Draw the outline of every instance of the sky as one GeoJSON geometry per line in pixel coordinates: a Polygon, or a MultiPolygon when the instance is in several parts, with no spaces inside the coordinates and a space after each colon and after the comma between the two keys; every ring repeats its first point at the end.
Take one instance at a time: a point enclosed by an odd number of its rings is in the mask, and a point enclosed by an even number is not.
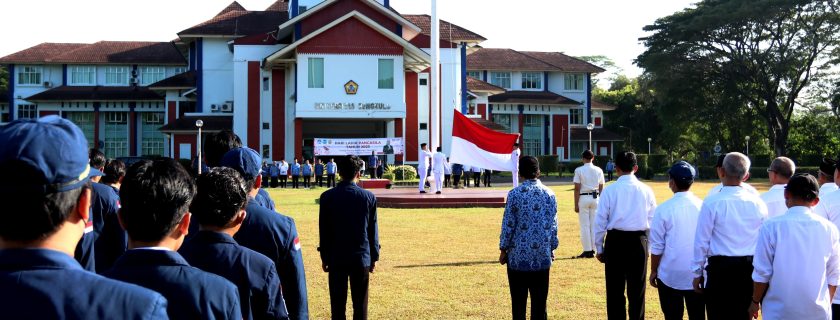
{"type": "MultiPolygon", "coordinates": [[[[645,35],[643,27],[654,22],[657,18],[666,16],[690,6],[698,0],[582,0],[577,1],[559,0],[439,0],[438,11],[441,18],[479,34],[488,39],[480,45],[487,47],[534,51],[556,51],[575,56],[592,55],[604,55],[614,60],[627,76],[637,76],[643,71],[633,65],[633,61],[644,49],[637,39],[645,35]]],[[[68,1],[46,0],[27,0],[6,2],[3,11],[7,12],[0,21],[4,40],[0,46],[0,57],[25,49],[43,42],[69,42],[90,43],[102,40],[149,41],[170,41],[177,37],[176,33],[210,18],[229,4],[233,0],[78,0],[68,1]]],[[[391,6],[403,14],[430,13],[431,0],[391,0],[391,6]]],[[[275,0],[238,0],[247,10],[263,10],[275,0]]]]}

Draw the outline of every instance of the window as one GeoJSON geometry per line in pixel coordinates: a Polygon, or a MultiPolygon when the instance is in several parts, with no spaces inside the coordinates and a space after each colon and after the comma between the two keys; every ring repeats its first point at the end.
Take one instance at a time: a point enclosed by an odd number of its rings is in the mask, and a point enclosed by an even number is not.
{"type": "Polygon", "coordinates": [[[492,118],[493,122],[503,126],[507,129],[505,131],[509,133],[511,132],[511,115],[509,114],[492,114],[492,118]]]}
{"type": "Polygon", "coordinates": [[[379,59],[378,68],[379,72],[378,79],[378,89],[394,89],[394,59],[379,59]]]}
{"type": "Polygon", "coordinates": [[[468,71],[467,74],[470,77],[477,79],[482,79],[481,76],[481,72],[479,71],[468,71]]]}
{"type": "Polygon", "coordinates": [[[18,85],[41,85],[42,75],[42,70],[40,66],[20,66],[18,73],[18,85]]]}
{"type": "Polygon", "coordinates": [[[584,84],[584,74],[566,74],[564,78],[565,82],[564,86],[565,90],[570,91],[582,91],[585,89],[584,84]]]}
{"type": "Polygon", "coordinates": [[[426,123],[419,123],[419,130],[427,130],[428,128],[428,124],[426,123]]]}
{"type": "Polygon", "coordinates": [[[575,125],[581,125],[584,123],[583,118],[583,109],[570,109],[569,112],[569,118],[570,124],[575,125]]]}
{"type": "Polygon", "coordinates": [[[324,88],[324,58],[308,58],[308,88],[324,88]]]}
{"type": "Polygon", "coordinates": [[[127,123],[128,117],[126,112],[105,112],[104,117],[105,121],[103,138],[104,142],[104,152],[107,158],[114,158],[128,156],[128,127],[127,123]]]}
{"type": "Polygon", "coordinates": [[[270,123],[268,122],[263,122],[262,125],[262,129],[267,130],[271,129],[270,128],[270,123]]]}
{"type": "Polygon", "coordinates": [[[38,118],[37,111],[37,105],[33,104],[22,104],[17,106],[17,119],[34,119],[38,118]]]}
{"type": "Polygon", "coordinates": [[[588,145],[587,142],[571,142],[570,147],[570,152],[569,154],[571,159],[580,159],[584,150],[588,149],[588,145]]]}
{"type": "Polygon", "coordinates": [[[70,74],[70,80],[71,84],[80,85],[96,85],[96,75],[95,66],[73,66],[69,68],[70,74]]]}
{"type": "Polygon", "coordinates": [[[128,81],[129,69],[127,66],[110,66],[106,67],[105,74],[105,85],[128,85],[128,81]]]}
{"type": "Polygon", "coordinates": [[[299,12],[298,10],[298,15],[302,14],[308,10],[308,7],[306,6],[298,6],[299,12]]]}
{"type": "Polygon", "coordinates": [[[162,156],[164,153],[164,135],[159,130],[160,127],[164,125],[164,120],[165,114],[162,112],[141,112],[142,126],[141,156],[162,156]]]}
{"type": "Polygon", "coordinates": [[[507,89],[511,88],[510,80],[511,76],[510,72],[491,72],[490,81],[491,84],[507,89]]]}
{"type": "Polygon", "coordinates": [[[149,66],[141,67],[141,85],[148,85],[163,80],[165,77],[165,68],[163,67],[149,66]]]}
{"type": "Polygon", "coordinates": [[[521,85],[522,89],[542,89],[542,78],[543,78],[541,73],[528,72],[524,72],[522,75],[522,80],[521,85]]]}
{"type": "Polygon", "coordinates": [[[173,71],[174,71],[174,75],[181,74],[187,71],[187,67],[175,67],[173,71]]]}
{"type": "Polygon", "coordinates": [[[268,159],[270,155],[270,146],[268,145],[262,145],[262,154],[263,158],[268,159]]]}
{"type": "Polygon", "coordinates": [[[270,82],[268,77],[263,77],[262,83],[263,91],[269,91],[270,86],[270,82]]]}
{"type": "Polygon", "coordinates": [[[80,128],[84,134],[88,143],[89,147],[95,147],[96,145],[94,142],[95,120],[93,116],[95,114],[92,112],[63,112],[66,119],[72,122],[80,128]]]}
{"type": "Polygon", "coordinates": [[[537,156],[543,154],[543,141],[544,137],[543,132],[544,128],[543,115],[524,115],[523,142],[523,152],[527,155],[537,156]]]}

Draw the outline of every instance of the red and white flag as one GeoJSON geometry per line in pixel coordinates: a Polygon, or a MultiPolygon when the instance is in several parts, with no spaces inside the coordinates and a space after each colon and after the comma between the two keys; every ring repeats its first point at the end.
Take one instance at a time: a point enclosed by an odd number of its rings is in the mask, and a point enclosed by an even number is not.
{"type": "Polygon", "coordinates": [[[453,134],[451,146],[450,163],[455,163],[472,166],[476,166],[485,169],[504,171],[512,171],[515,165],[512,159],[513,144],[517,141],[519,135],[498,132],[487,128],[466,117],[458,111],[454,111],[453,126],[453,134]]]}

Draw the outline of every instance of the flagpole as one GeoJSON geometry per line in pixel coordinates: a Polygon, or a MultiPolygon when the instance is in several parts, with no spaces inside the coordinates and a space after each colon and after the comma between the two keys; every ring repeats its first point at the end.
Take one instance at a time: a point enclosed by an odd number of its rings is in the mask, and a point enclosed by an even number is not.
{"type": "Polygon", "coordinates": [[[430,126],[430,151],[434,152],[440,143],[440,133],[441,129],[440,116],[440,74],[439,70],[440,60],[440,41],[439,18],[437,12],[437,0],[431,0],[431,64],[431,108],[430,113],[431,117],[430,126]]]}

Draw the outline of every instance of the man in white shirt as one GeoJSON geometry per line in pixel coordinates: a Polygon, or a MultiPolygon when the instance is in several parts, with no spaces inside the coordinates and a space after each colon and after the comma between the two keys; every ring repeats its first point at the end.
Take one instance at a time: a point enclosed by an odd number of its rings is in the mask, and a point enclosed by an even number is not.
{"type": "Polygon", "coordinates": [[[605,265],[607,315],[609,319],[625,319],[628,315],[630,320],[644,319],[644,303],[648,254],[648,244],[647,233],[656,208],[656,202],[654,194],[650,187],[639,181],[634,174],[638,169],[636,155],[631,152],[620,152],[616,157],[617,181],[604,189],[597,211],[595,226],[596,235],[595,240],[596,258],[605,265]],[[625,313],[625,285],[627,290],[627,313],[625,313]]]}
{"type": "Polygon", "coordinates": [[[690,190],[693,183],[696,170],[683,160],[672,166],[668,172],[669,176],[669,187],[674,194],[672,198],[657,207],[650,230],[651,273],[650,278],[650,284],[658,289],[660,300],[660,305],[666,320],[683,320],[684,304],[688,312],[689,320],[705,319],[705,304],[701,295],[693,291],[691,265],[693,244],[699,212],[703,201],[695,196],[690,190]]]}
{"type": "Polygon", "coordinates": [[[694,243],[694,258],[692,264],[694,290],[704,294],[709,319],[745,319],[749,316],[747,311],[749,307],[752,290],[752,260],[759,228],[767,216],[767,207],[761,199],[741,187],[741,183],[749,171],[750,161],[744,154],[733,152],[726,155],[722,168],[717,169],[724,187],[719,193],[710,196],[705,199],[701,208],[698,220],[694,243]],[[704,266],[706,273],[704,277],[704,266]]]}
{"type": "Polygon", "coordinates": [[[519,175],[518,164],[521,153],[519,146],[519,142],[515,143],[514,142],[511,158],[512,173],[513,185],[514,188],[519,185],[519,175]]]}
{"type": "Polygon", "coordinates": [[[431,151],[430,153],[426,143],[421,143],[421,149],[419,150],[418,161],[418,172],[419,184],[418,188],[420,193],[426,193],[425,189],[425,185],[429,167],[429,161],[432,156],[431,151]]]}
{"type": "Polygon", "coordinates": [[[832,159],[828,158],[824,158],[820,164],[820,168],[818,174],[818,182],[820,185],[820,196],[821,198],[826,196],[830,193],[834,191],[838,190],[838,186],[835,181],[834,175],[835,167],[837,162],[832,159]]]}
{"type": "MultiPolygon", "coordinates": [[[[760,197],[760,192],[755,188],[746,182],[749,178],[749,174],[748,172],[741,184],[741,187],[755,195],[760,197]]],[[[723,184],[719,183],[713,187],[707,192],[706,197],[719,193],[723,189],[723,184]]],[[[722,168],[722,164],[724,159],[726,155],[722,153],[718,158],[716,165],[716,169],[718,168],[722,168]]],[[[719,174],[718,179],[722,178],[719,174]]]]}
{"type": "Polygon", "coordinates": [[[831,302],[840,278],[840,236],[836,227],[830,222],[812,213],[811,208],[819,202],[819,185],[813,176],[806,174],[794,176],[785,187],[784,194],[789,209],[781,216],[767,220],[760,229],[753,263],[754,269],[752,276],[754,287],[750,312],[755,319],[760,309],[762,314],[762,319],[831,319],[831,302]]]}
{"type": "Polygon", "coordinates": [[[438,147],[432,158],[432,171],[434,175],[434,179],[436,194],[441,194],[441,192],[443,185],[444,174],[446,169],[445,168],[449,166],[446,156],[442,151],[442,147],[438,147]]]}
{"type": "Polygon", "coordinates": [[[281,188],[286,188],[287,186],[288,176],[289,164],[284,160],[286,159],[282,159],[278,165],[279,171],[279,176],[281,188]]]}
{"type": "Polygon", "coordinates": [[[580,238],[583,248],[583,252],[575,258],[594,258],[595,252],[593,247],[595,236],[594,222],[598,204],[598,197],[603,189],[605,183],[603,171],[592,163],[594,155],[591,150],[587,150],[582,153],[583,165],[575,169],[573,181],[575,186],[574,191],[574,197],[575,211],[579,214],[580,238]]]}
{"type": "Polygon", "coordinates": [[[470,187],[470,185],[472,173],[471,171],[472,167],[468,165],[463,165],[463,179],[464,183],[463,186],[465,189],[470,187]]]}
{"type": "MultiPolygon", "coordinates": [[[[821,197],[819,202],[813,209],[813,213],[818,216],[826,218],[839,228],[840,228],[840,191],[829,193],[826,197],[821,197]]],[[[832,307],[832,311],[833,319],[840,319],[840,297],[836,296],[834,297],[832,307]]],[[[834,174],[835,181],[840,180],[840,161],[836,162],[834,174]]]]}
{"type": "Polygon", "coordinates": [[[472,166],[471,169],[472,173],[473,185],[476,188],[480,186],[480,182],[481,178],[482,170],[480,167],[476,166],[472,166]]]}
{"type": "Polygon", "coordinates": [[[772,186],[769,191],[762,194],[761,198],[767,206],[768,212],[768,218],[772,218],[781,215],[787,211],[787,208],[784,195],[784,188],[795,172],[795,165],[793,161],[786,157],[778,157],[772,161],[771,165],[767,170],[770,182],[772,186]]]}

